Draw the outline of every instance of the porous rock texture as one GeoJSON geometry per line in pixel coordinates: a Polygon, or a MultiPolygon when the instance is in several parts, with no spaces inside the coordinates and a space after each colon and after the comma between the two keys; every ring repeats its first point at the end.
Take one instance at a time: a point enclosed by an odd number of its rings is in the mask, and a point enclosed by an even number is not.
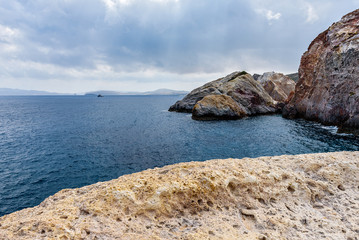
{"type": "Polygon", "coordinates": [[[207,95],[201,100],[197,102],[193,109],[192,118],[196,120],[213,120],[224,119],[222,120],[231,119],[238,119],[243,117],[246,115],[243,106],[233,100],[230,96],[224,95],[207,95]]]}
{"type": "Polygon", "coordinates": [[[314,120],[330,125],[336,125],[345,128],[359,128],[359,24],[359,9],[346,15],[338,22],[334,24],[315,38],[301,58],[301,63],[299,69],[299,80],[296,86],[294,95],[290,100],[283,110],[283,116],[289,118],[303,117],[307,119],[314,120]]]}
{"type": "Polygon", "coordinates": [[[359,240],[359,152],[338,152],[331,153],[268,157],[216,160],[182,163],[123,176],[117,179],[76,189],[65,189],[48,198],[38,206],[13,213],[0,218],[0,239],[186,239],[255,239],[259,240],[298,239],[314,239],[359,240]]]}
{"type": "Polygon", "coordinates": [[[186,112],[192,112],[193,109],[196,103],[208,95],[226,95],[232,97],[234,101],[241,105],[246,114],[250,115],[272,113],[276,112],[276,103],[268,94],[258,82],[254,80],[252,76],[245,72],[233,72],[225,77],[215,80],[195,89],[185,96],[182,100],[178,101],[170,107],[169,111],[186,112]]]}
{"type": "Polygon", "coordinates": [[[266,72],[258,78],[258,80],[270,96],[276,101],[284,103],[287,99],[290,93],[294,91],[296,83],[289,77],[281,73],[270,72],[266,72]]]}

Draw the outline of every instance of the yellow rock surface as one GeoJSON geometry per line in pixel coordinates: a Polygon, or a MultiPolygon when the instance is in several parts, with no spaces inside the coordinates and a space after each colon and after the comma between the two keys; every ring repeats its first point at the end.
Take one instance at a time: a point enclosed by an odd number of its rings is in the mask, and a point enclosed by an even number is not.
{"type": "Polygon", "coordinates": [[[0,239],[178,239],[256,239],[261,240],[276,239],[332,239],[359,240],[359,152],[338,152],[331,153],[236,159],[212,160],[204,162],[182,163],[123,176],[109,182],[102,182],[76,189],[65,189],[48,198],[38,206],[13,213],[0,218],[0,239]]]}

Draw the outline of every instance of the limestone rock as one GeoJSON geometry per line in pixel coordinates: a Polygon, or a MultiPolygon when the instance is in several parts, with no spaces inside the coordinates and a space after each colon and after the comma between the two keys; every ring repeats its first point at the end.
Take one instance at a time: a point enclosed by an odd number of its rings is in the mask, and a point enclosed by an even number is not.
{"type": "Polygon", "coordinates": [[[344,16],[339,22],[335,23],[326,30],[317,36],[310,45],[308,49],[302,56],[299,71],[299,80],[296,86],[295,93],[283,110],[283,116],[290,118],[302,117],[307,119],[314,120],[331,125],[337,125],[346,128],[359,128],[359,24],[359,9],[344,16]]]}
{"type": "Polygon", "coordinates": [[[38,206],[0,217],[0,239],[186,239],[192,240],[205,239],[265,239],[269,240],[288,239],[305,239],[309,240],[324,239],[358,239],[359,225],[359,152],[340,152],[334,153],[300,155],[218,160],[182,163],[123,176],[112,181],[102,182],[76,189],[65,189],[48,198],[38,206]]]}
{"type": "Polygon", "coordinates": [[[279,102],[285,102],[291,92],[295,90],[295,86],[296,84],[292,79],[285,75],[281,73],[269,72],[262,74],[258,79],[258,80],[262,85],[269,95],[275,100],[279,102]]]}
{"type": "Polygon", "coordinates": [[[192,112],[193,109],[196,103],[208,95],[227,95],[233,98],[233,100],[242,106],[246,114],[249,115],[272,113],[276,111],[275,102],[267,93],[259,83],[253,79],[253,77],[245,72],[235,72],[226,76],[226,77],[215,80],[193,90],[181,100],[176,102],[175,104],[170,107],[169,111],[188,112],[192,112]]]}
{"type": "Polygon", "coordinates": [[[237,119],[241,118],[245,116],[245,112],[241,106],[230,97],[226,95],[207,95],[201,100],[197,102],[193,109],[192,118],[196,120],[211,120],[232,119],[237,119]]]}

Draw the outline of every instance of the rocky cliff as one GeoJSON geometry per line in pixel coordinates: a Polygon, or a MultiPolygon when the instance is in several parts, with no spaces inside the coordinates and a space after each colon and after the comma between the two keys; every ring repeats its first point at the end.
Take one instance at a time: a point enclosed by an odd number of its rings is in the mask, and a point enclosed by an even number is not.
{"type": "Polygon", "coordinates": [[[251,75],[244,72],[235,72],[226,76],[226,77],[215,80],[193,90],[181,100],[176,102],[175,104],[170,107],[169,111],[187,112],[191,112],[198,101],[202,100],[205,96],[212,95],[226,95],[232,98],[247,115],[263,114],[268,113],[272,113],[276,111],[275,102],[257,81],[255,81],[251,75]]]}
{"type": "Polygon", "coordinates": [[[299,239],[328,239],[359,240],[359,152],[339,152],[333,153],[286,156],[217,160],[202,162],[182,163],[123,176],[117,179],[76,189],[65,189],[48,198],[38,206],[13,213],[0,218],[0,239],[186,239],[254,239],[258,240],[299,239]]]}
{"type": "Polygon", "coordinates": [[[290,118],[302,117],[307,119],[314,120],[331,125],[337,125],[346,128],[359,128],[359,24],[359,9],[346,15],[338,22],[334,24],[316,37],[302,56],[299,71],[299,80],[296,86],[294,95],[286,106],[283,111],[283,116],[290,118]]]}
{"type": "Polygon", "coordinates": [[[290,93],[294,91],[296,83],[289,77],[281,73],[269,72],[268,72],[258,77],[258,80],[267,92],[275,101],[282,102],[284,103],[287,99],[290,93]]]}

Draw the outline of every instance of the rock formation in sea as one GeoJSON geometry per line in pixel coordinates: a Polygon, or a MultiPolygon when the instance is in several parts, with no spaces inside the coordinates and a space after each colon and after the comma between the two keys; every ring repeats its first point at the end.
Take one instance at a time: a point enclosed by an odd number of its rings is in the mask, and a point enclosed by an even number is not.
{"type": "Polygon", "coordinates": [[[0,239],[159,239],[264,239],[268,240],[303,239],[311,240],[318,239],[358,239],[359,225],[359,152],[339,152],[335,153],[310,154],[293,156],[286,155],[282,156],[238,159],[214,160],[199,162],[182,163],[123,176],[107,182],[102,182],[76,189],[65,189],[48,198],[36,207],[24,209],[0,218],[0,239]]]}
{"type": "Polygon", "coordinates": [[[198,120],[213,120],[224,119],[222,120],[231,119],[238,119],[244,117],[246,113],[243,107],[238,103],[234,101],[232,97],[223,94],[221,95],[207,95],[201,100],[197,102],[193,109],[192,118],[198,120]]]}
{"type": "Polygon", "coordinates": [[[295,86],[296,84],[292,79],[285,75],[281,73],[270,72],[266,72],[258,78],[258,80],[270,96],[275,100],[279,102],[283,102],[284,103],[287,99],[290,93],[295,90],[295,86]]]}
{"type": "MultiPolygon", "coordinates": [[[[176,102],[175,104],[170,107],[169,111],[188,112],[192,112],[193,109],[198,101],[202,100],[205,96],[212,95],[226,95],[230,97],[242,108],[246,115],[250,115],[272,113],[277,110],[275,105],[276,103],[268,94],[258,82],[254,80],[252,76],[245,72],[235,72],[226,76],[226,77],[215,80],[193,90],[181,100],[176,102]]],[[[213,112],[218,111],[214,109],[209,111],[213,112]]],[[[224,110],[217,110],[223,112],[224,110]]]]}
{"type": "Polygon", "coordinates": [[[340,21],[335,23],[326,30],[317,36],[312,42],[302,57],[299,69],[299,80],[295,89],[295,93],[283,110],[283,116],[289,118],[294,118],[301,117],[330,125],[336,125],[345,128],[359,128],[359,26],[359,9],[344,16],[340,21]]]}

